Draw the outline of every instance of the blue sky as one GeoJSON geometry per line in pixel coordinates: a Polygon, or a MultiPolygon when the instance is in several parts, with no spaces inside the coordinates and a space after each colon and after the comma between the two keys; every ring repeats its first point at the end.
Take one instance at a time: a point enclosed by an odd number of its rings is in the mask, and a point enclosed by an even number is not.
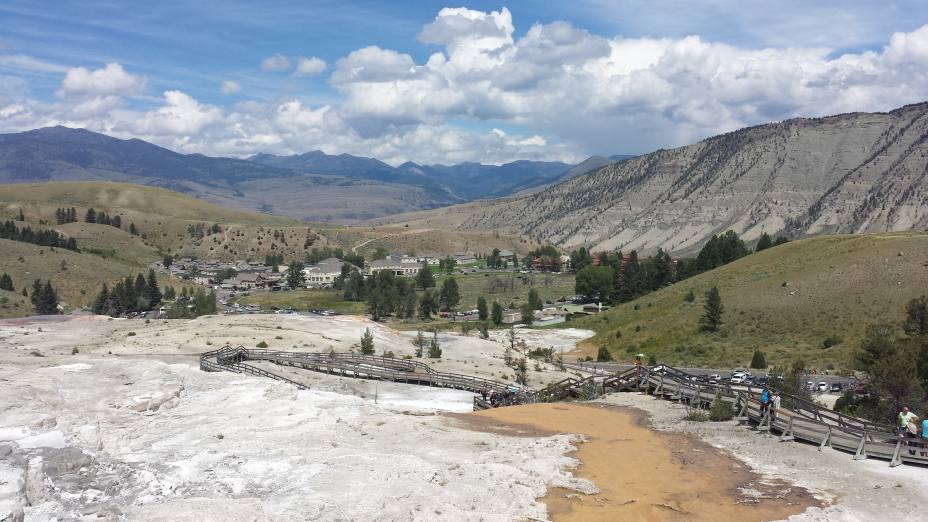
{"type": "Polygon", "coordinates": [[[781,0],[773,12],[756,3],[724,0],[686,1],[467,2],[465,11],[443,10],[445,3],[350,1],[288,2],[46,2],[8,0],[0,6],[0,132],[54,124],[81,126],[123,137],[140,137],[181,151],[242,156],[257,152],[293,153],[313,149],[377,156],[391,162],[506,161],[519,158],[578,160],[591,154],[635,153],[682,144],[741,126],[789,117],[855,110],[884,110],[927,99],[928,1],[853,2],[781,0]]]}

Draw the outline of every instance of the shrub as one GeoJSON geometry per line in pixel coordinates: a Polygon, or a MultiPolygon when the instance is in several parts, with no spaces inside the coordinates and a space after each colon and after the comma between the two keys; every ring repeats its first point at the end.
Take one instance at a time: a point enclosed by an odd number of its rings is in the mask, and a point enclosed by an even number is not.
{"type": "Polygon", "coordinates": [[[216,438],[220,440],[224,439],[224,434],[220,433],[216,435],[216,438]]]}
{"type": "Polygon", "coordinates": [[[722,399],[721,393],[717,393],[715,398],[711,406],[709,416],[710,420],[717,422],[731,420],[734,416],[734,410],[732,404],[722,399]]]}
{"type": "Polygon", "coordinates": [[[275,339],[280,340],[284,339],[283,338],[282,336],[275,336],[275,339]]]}
{"type": "Polygon", "coordinates": [[[267,348],[268,346],[268,344],[264,341],[260,341],[262,342],[257,343],[256,347],[259,348],[267,348]]]}
{"type": "Polygon", "coordinates": [[[685,420],[691,421],[702,422],[708,421],[710,417],[705,411],[696,409],[691,411],[685,416],[685,420]]]}
{"type": "Polygon", "coordinates": [[[691,289],[686,295],[684,299],[684,301],[688,303],[692,303],[695,301],[695,297],[694,293],[691,289]]]}
{"type": "Polygon", "coordinates": [[[842,339],[838,336],[836,334],[832,334],[825,339],[822,344],[824,349],[828,349],[841,343],[842,339]]]}
{"type": "Polygon", "coordinates": [[[764,352],[759,350],[755,350],[751,362],[750,367],[753,369],[766,369],[767,365],[764,352]]]}
{"type": "Polygon", "coordinates": [[[130,336],[135,336],[137,335],[136,332],[132,331],[131,331],[127,333],[127,336],[132,337],[130,336]]]}
{"type": "Polygon", "coordinates": [[[79,349],[77,347],[73,347],[72,350],[71,354],[74,355],[79,353],[79,349]]]}
{"type": "Polygon", "coordinates": [[[617,330],[615,333],[615,338],[621,338],[622,336],[622,334],[620,330],[617,330]]]}
{"type": "Polygon", "coordinates": [[[597,356],[597,362],[609,362],[613,360],[613,358],[610,352],[606,346],[600,346],[597,356]]]}

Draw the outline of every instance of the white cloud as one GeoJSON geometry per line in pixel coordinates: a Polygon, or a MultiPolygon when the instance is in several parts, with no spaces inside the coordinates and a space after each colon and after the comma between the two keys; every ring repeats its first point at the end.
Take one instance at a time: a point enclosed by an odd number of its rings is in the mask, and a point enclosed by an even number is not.
{"type": "Polygon", "coordinates": [[[227,80],[222,82],[220,91],[224,94],[233,94],[239,92],[241,89],[240,85],[236,82],[231,80],[227,80]]]}
{"type": "Polygon", "coordinates": [[[58,92],[61,97],[77,97],[114,95],[123,96],[139,94],[145,89],[147,81],[144,77],[133,75],[125,71],[121,64],[115,62],[107,63],[104,68],[91,71],[82,67],[78,67],[69,69],[58,92]]]}
{"type": "Polygon", "coordinates": [[[280,54],[278,54],[267,58],[262,61],[260,66],[263,71],[272,71],[277,72],[287,70],[291,67],[290,59],[280,54]]]}
{"type": "MultiPolygon", "coordinates": [[[[323,105],[290,93],[265,102],[251,100],[219,108],[176,90],[167,91],[158,105],[145,111],[127,109],[122,97],[142,92],[145,81],[112,63],[97,71],[68,69],[58,100],[51,104],[30,100],[20,85],[17,96],[0,96],[0,129],[10,131],[60,123],[81,126],[123,137],[135,136],[183,151],[242,156],[257,152],[294,153],[315,149],[373,156],[391,162],[506,162],[517,158],[578,161],[593,153],[635,153],[687,143],[744,126],[799,116],[814,116],[854,111],[880,111],[928,99],[928,27],[893,35],[880,50],[839,54],[829,47],[742,48],[693,36],[677,38],[626,38],[595,35],[565,22],[537,24],[517,39],[508,9],[487,13],[463,9],[444,9],[418,34],[421,43],[439,46],[420,64],[409,54],[375,46],[359,48],[333,63],[329,82],[337,97],[323,105]]],[[[293,74],[321,73],[326,62],[301,57],[293,74]]],[[[290,59],[279,55],[265,60],[266,70],[292,69],[290,59]]]]}
{"type": "Polygon", "coordinates": [[[49,62],[24,54],[0,54],[0,67],[4,68],[42,72],[63,73],[68,71],[68,67],[49,62]]]}
{"type": "Polygon", "coordinates": [[[325,71],[327,67],[326,61],[316,57],[300,57],[298,60],[294,75],[299,76],[316,75],[325,71]]]}

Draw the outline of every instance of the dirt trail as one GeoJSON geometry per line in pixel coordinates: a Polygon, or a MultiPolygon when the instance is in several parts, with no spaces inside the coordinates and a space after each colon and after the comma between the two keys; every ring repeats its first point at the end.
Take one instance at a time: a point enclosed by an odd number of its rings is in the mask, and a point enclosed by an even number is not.
{"type": "Polygon", "coordinates": [[[821,504],[807,491],[784,482],[764,480],[735,458],[693,437],[657,432],[646,426],[646,414],[638,410],[608,406],[559,403],[500,408],[458,418],[473,429],[514,436],[535,436],[557,433],[583,434],[588,440],[580,444],[574,456],[582,462],[574,474],[594,482],[601,491],[591,496],[560,488],[551,488],[542,500],[547,504],[552,519],[558,521],[632,520],[724,520],[755,521],[784,519],[821,504]]]}

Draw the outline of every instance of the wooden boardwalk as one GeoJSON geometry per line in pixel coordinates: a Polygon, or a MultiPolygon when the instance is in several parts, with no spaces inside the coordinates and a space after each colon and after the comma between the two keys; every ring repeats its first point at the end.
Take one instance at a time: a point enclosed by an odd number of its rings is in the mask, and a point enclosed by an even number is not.
{"type": "Polygon", "coordinates": [[[928,447],[910,446],[895,433],[895,427],[841,414],[799,397],[781,393],[781,408],[774,416],[762,410],[759,399],[762,388],[749,386],[713,385],[697,383],[692,375],[667,366],[633,368],[617,374],[600,373],[581,378],[566,378],[536,391],[524,390],[517,396],[513,395],[513,385],[473,376],[436,371],[420,361],[350,353],[308,353],[225,347],[200,355],[200,369],[206,371],[228,371],[250,374],[283,381],[305,390],[305,385],[248,363],[252,361],[265,361],[285,366],[354,378],[371,379],[462,390],[474,393],[473,406],[475,411],[494,407],[482,394],[492,392],[505,395],[504,405],[571,400],[593,400],[606,393],[636,391],[706,409],[718,397],[734,406],[739,422],[752,426],[756,429],[778,434],[781,441],[803,441],[852,453],[854,459],[877,458],[890,460],[890,467],[908,463],[928,465],[928,447]]]}

